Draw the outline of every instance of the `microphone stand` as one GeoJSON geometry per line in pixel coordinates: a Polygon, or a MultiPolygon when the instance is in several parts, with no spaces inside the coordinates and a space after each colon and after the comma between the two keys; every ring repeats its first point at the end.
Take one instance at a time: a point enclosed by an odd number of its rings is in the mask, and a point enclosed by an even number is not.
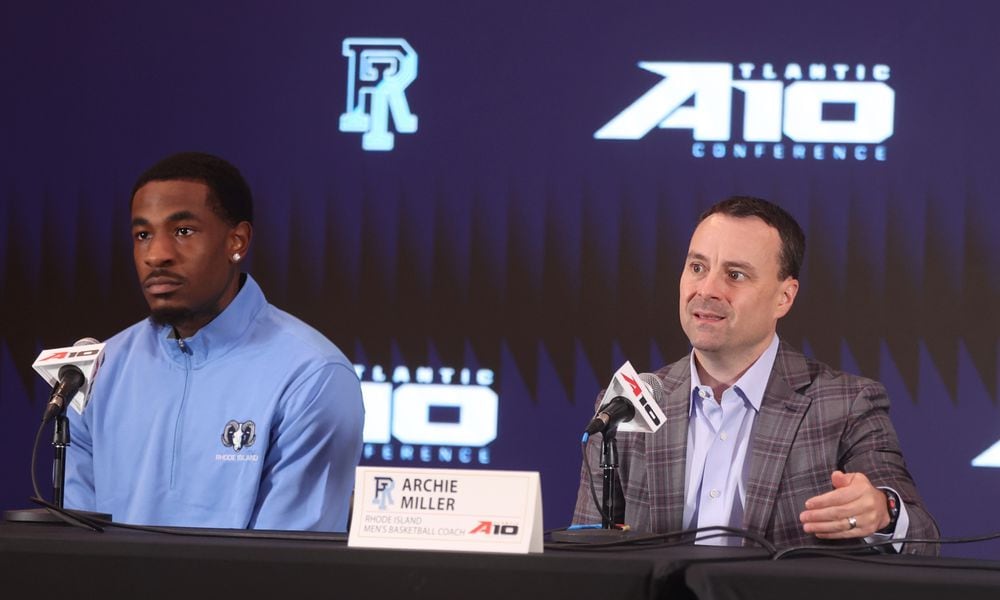
{"type": "Polygon", "coordinates": [[[60,509],[64,507],[65,472],[66,462],[66,451],[71,442],[70,437],[69,419],[61,412],[55,419],[52,445],[54,449],[53,468],[53,504],[60,509]]]}
{"type": "Polygon", "coordinates": [[[602,530],[616,530],[614,521],[615,511],[615,502],[617,483],[618,455],[616,441],[617,426],[609,431],[605,431],[602,436],[602,461],[600,466],[602,470],[602,507],[603,511],[602,520],[602,530]]]}
{"type": "Polygon", "coordinates": [[[617,426],[606,429],[602,434],[602,458],[600,466],[602,473],[602,521],[599,529],[596,525],[552,531],[550,535],[552,541],[583,544],[599,544],[629,540],[647,535],[642,533],[623,530],[615,527],[616,495],[618,484],[617,470],[619,466],[616,439],[617,426]]]}
{"type": "Polygon", "coordinates": [[[66,463],[66,449],[71,443],[69,419],[65,416],[65,407],[54,419],[53,446],[54,452],[52,478],[53,494],[53,501],[51,507],[40,509],[19,509],[4,511],[4,520],[10,522],[53,523],[60,523],[77,524],[67,520],[65,513],[69,513],[84,520],[95,519],[111,521],[112,515],[105,513],[99,513],[86,511],[64,510],[65,471],[66,463]]]}

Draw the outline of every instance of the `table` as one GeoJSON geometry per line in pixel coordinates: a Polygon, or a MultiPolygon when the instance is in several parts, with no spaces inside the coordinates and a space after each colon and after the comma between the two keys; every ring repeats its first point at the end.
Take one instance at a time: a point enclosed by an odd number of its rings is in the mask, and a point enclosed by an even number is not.
{"type": "Polygon", "coordinates": [[[685,584],[701,600],[715,600],[764,598],[771,599],[847,600],[853,598],[900,598],[911,600],[950,598],[956,600],[1000,600],[1000,562],[952,558],[933,558],[908,555],[890,555],[847,558],[815,557],[788,558],[778,561],[720,562],[689,565],[684,572],[685,584]]]}
{"type": "Polygon", "coordinates": [[[473,598],[479,599],[578,598],[627,599],[689,597],[681,575],[685,566],[702,561],[758,559],[764,551],[744,548],[678,547],[625,552],[552,550],[533,555],[407,551],[347,548],[345,536],[290,532],[242,532],[174,529],[191,535],[170,535],[108,528],[103,534],[61,525],[0,523],[0,589],[17,589],[21,598],[33,589],[46,598],[70,597],[84,589],[91,598],[108,594],[177,600],[194,594],[230,598],[260,597],[287,598],[300,593],[312,598],[473,598]],[[215,537],[235,533],[245,537],[215,537]]]}
{"type": "Polygon", "coordinates": [[[207,596],[244,599],[251,597],[286,598],[305,593],[310,598],[432,599],[527,600],[531,598],[666,599],[797,598],[846,600],[855,597],[918,599],[948,597],[957,599],[1000,598],[1000,562],[906,556],[871,556],[862,561],[815,556],[773,561],[761,549],[688,546],[589,551],[547,547],[544,554],[520,555],[362,549],[346,547],[346,535],[299,532],[259,532],[170,528],[171,534],[108,528],[103,534],[61,525],[0,523],[0,595],[21,598],[101,597],[182,598],[207,596]]]}

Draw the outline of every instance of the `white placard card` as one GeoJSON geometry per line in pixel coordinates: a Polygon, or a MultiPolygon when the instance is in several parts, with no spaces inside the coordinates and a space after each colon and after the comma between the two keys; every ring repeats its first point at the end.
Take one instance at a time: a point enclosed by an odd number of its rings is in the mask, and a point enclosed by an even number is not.
{"type": "Polygon", "coordinates": [[[400,468],[382,468],[362,466],[357,468],[353,512],[348,545],[354,547],[519,553],[543,552],[543,535],[540,478],[537,472],[400,468]]]}

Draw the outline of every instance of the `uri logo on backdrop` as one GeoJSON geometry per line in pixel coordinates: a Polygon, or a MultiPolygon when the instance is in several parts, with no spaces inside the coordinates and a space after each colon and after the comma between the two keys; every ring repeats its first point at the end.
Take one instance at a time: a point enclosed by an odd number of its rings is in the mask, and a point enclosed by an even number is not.
{"type": "Polygon", "coordinates": [[[394,132],[409,134],[417,131],[418,119],[410,110],[404,91],[417,77],[417,54],[405,39],[399,38],[373,38],[353,37],[344,39],[342,53],[348,60],[346,111],[340,116],[339,127],[341,132],[362,133],[362,148],[367,151],[388,151],[394,149],[394,135],[388,126],[391,116],[394,132]]]}

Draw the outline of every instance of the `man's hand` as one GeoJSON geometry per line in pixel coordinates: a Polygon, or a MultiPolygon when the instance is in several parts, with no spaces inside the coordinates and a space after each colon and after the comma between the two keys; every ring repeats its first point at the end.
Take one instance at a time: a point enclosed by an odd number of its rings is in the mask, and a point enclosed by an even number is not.
{"type": "Polygon", "coordinates": [[[833,471],[831,479],[834,490],[808,499],[805,504],[806,510],[799,515],[804,531],[822,539],[841,539],[866,537],[887,526],[890,521],[885,493],[873,486],[863,473],[852,473],[846,474],[840,471],[833,471]]]}

